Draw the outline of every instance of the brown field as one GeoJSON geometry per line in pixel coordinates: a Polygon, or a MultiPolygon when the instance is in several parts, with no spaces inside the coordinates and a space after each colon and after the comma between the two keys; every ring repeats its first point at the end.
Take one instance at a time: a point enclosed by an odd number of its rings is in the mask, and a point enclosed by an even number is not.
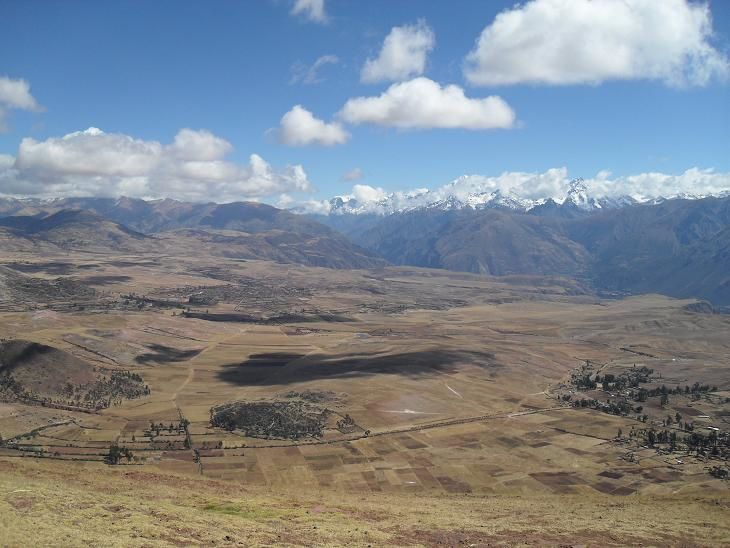
{"type": "Polygon", "coordinates": [[[709,467],[727,465],[723,457],[651,448],[629,432],[664,427],[665,416],[679,414],[704,433],[711,426],[726,436],[730,414],[730,316],[687,312],[688,302],[651,294],[607,301],[586,293],[577,282],[557,279],[499,279],[413,268],[349,271],[221,259],[215,264],[193,257],[129,257],[77,254],[61,258],[3,257],[5,263],[39,279],[69,278],[95,290],[94,295],[27,298],[0,291],[0,338],[28,340],[60,349],[99,368],[138,373],[151,390],[150,396],[118,401],[96,413],[8,399],[0,405],[0,545],[98,544],[141,545],[164,544],[420,545],[552,544],[627,545],[730,545],[728,482],[709,475],[709,467]],[[210,426],[211,408],[232,401],[304,401],[330,411],[321,437],[293,439],[255,437],[210,426]],[[695,397],[672,394],[663,406],[655,396],[643,403],[644,423],[632,412],[624,416],[569,405],[580,396],[614,401],[621,394],[576,389],[570,377],[588,361],[593,372],[618,374],[643,365],[654,370],[646,387],[709,385],[695,397]],[[112,443],[131,450],[133,458],[116,467],[102,464],[112,443]],[[337,425],[347,414],[353,419],[350,428],[337,425]],[[207,320],[183,316],[187,307],[207,320]],[[214,321],[246,314],[247,321],[214,321]],[[165,425],[151,436],[150,423],[165,425]]]}

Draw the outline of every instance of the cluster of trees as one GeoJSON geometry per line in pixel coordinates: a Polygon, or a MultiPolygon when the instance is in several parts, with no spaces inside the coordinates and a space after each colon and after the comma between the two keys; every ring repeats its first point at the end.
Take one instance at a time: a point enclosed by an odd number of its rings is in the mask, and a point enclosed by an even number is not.
{"type": "Polygon", "coordinates": [[[634,388],[639,386],[640,384],[649,382],[650,376],[654,373],[653,369],[643,366],[637,367],[634,364],[634,367],[623,372],[618,375],[608,373],[601,377],[599,373],[595,377],[595,382],[603,384],[604,389],[609,388],[616,390],[622,390],[626,388],[634,388]]]}
{"type": "Polygon", "coordinates": [[[582,399],[573,401],[572,406],[578,408],[590,408],[614,415],[626,416],[633,410],[631,405],[627,401],[607,402],[603,402],[596,399],[582,399]]]}
{"type": "Polygon", "coordinates": [[[133,454],[128,448],[119,446],[115,444],[109,447],[109,451],[105,458],[105,463],[112,465],[118,465],[124,457],[129,463],[133,458],[133,454]]]}
{"type": "Polygon", "coordinates": [[[345,414],[344,418],[338,421],[336,425],[338,430],[343,433],[350,433],[354,431],[357,427],[356,423],[349,414],[345,414]]]}
{"type": "Polygon", "coordinates": [[[622,390],[626,388],[636,388],[642,383],[648,383],[653,372],[653,369],[643,366],[631,368],[618,374],[607,373],[602,377],[600,374],[592,375],[590,362],[588,360],[585,365],[581,368],[580,372],[573,375],[572,382],[578,389],[585,390],[595,390],[601,383],[604,390],[607,389],[622,390]]]}
{"type": "Polygon", "coordinates": [[[170,422],[168,425],[162,422],[158,423],[151,421],[148,430],[144,432],[152,439],[164,432],[168,432],[168,434],[185,434],[189,421],[183,417],[177,424],[170,422]]]}
{"type": "Polygon", "coordinates": [[[12,375],[6,373],[1,375],[0,376],[0,396],[3,396],[7,398],[18,399],[28,399],[31,395],[31,393],[26,391],[22,384],[15,380],[12,375]]]}
{"type": "Polygon", "coordinates": [[[312,437],[317,438],[322,437],[329,410],[316,408],[299,402],[234,402],[211,409],[211,417],[210,421],[212,426],[231,431],[236,430],[243,430],[247,436],[269,438],[299,439],[305,437],[312,437]]]}
{"type": "Polygon", "coordinates": [[[645,401],[650,397],[661,397],[663,402],[668,402],[669,395],[683,395],[697,401],[703,393],[714,392],[718,390],[717,386],[701,385],[698,381],[691,386],[687,385],[683,388],[679,386],[673,388],[669,388],[664,385],[650,389],[641,388],[631,391],[630,396],[634,401],[645,401]]]}
{"type": "Polygon", "coordinates": [[[720,466],[712,466],[708,471],[710,475],[719,479],[727,479],[730,475],[727,468],[720,466]]]}
{"type": "Polygon", "coordinates": [[[694,430],[688,435],[680,436],[677,430],[657,430],[651,428],[631,432],[632,436],[639,435],[649,447],[656,447],[663,444],[671,452],[684,449],[687,453],[695,453],[699,456],[710,456],[726,459],[730,458],[730,435],[712,429],[706,434],[694,430]]]}
{"type": "Polygon", "coordinates": [[[183,304],[179,302],[147,297],[146,295],[138,295],[134,293],[123,295],[121,297],[125,306],[129,306],[131,305],[135,306],[139,309],[143,309],[146,305],[157,306],[163,308],[185,308],[183,304]]]}
{"type": "Polygon", "coordinates": [[[67,383],[61,392],[68,398],[67,403],[74,406],[95,408],[93,409],[107,408],[115,404],[120,404],[123,399],[134,399],[148,395],[152,392],[139,374],[128,371],[120,371],[112,370],[109,377],[105,376],[93,382],[75,385],[67,383]]]}

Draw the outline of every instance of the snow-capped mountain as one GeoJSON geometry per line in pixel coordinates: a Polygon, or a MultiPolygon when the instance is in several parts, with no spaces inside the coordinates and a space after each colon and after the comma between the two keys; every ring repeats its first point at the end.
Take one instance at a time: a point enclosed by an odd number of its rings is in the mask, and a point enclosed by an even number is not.
{"type": "Polygon", "coordinates": [[[352,194],[335,197],[326,201],[310,203],[293,211],[300,213],[312,213],[331,216],[354,215],[367,215],[384,216],[422,209],[446,211],[468,209],[474,210],[497,209],[544,214],[559,213],[563,215],[575,216],[600,210],[615,209],[642,203],[657,203],[669,199],[698,199],[710,196],[720,197],[730,195],[730,191],[709,184],[708,192],[689,193],[678,188],[691,174],[694,179],[705,177],[711,179],[715,175],[710,172],[687,172],[678,178],[655,174],[651,179],[647,175],[609,180],[606,173],[588,181],[581,178],[567,180],[565,169],[553,169],[540,174],[520,173],[507,173],[497,177],[486,177],[475,175],[462,176],[443,186],[432,190],[422,188],[406,192],[390,192],[364,185],[354,185],[352,194]]]}
{"type": "Polygon", "coordinates": [[[514,189],[482,189],[468,176],[464,176],[435,191],[424,189],[408,192],[383,193],[376,199],[364,199],[355,195],[337,196],[325,203],[322,212],[331,215],[353,215],[372,214],[381,216],[421,209],[440,210],[445,211],[467,209],[479,210],[484,209],[502,209],[526,212],[548,203],[585,212],[608,208],[616,208],[637,203],[636,199],[630,196],[600,197],[591,195],[588,187],[582,178],[572,180],[568,185],[567,193],[561,197],[528,198],[523,196],[514,189]]]}

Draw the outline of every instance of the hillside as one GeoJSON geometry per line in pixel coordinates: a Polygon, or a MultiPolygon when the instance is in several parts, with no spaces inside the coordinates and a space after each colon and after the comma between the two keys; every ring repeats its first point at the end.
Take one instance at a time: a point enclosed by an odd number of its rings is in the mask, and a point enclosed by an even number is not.
{"type": "MultiPolygon", "coordinates": [[[[42,344],[23,340],[11,340],[0,343],[0,379],[6,379],[10,377],[26,392],[45,397],[56,397],[61,395],[67,383],[76,384],[87,384],[96,381],[95,368],[88,363],[62,350],[42,344]]],[[[4,394],[0,388],[0,397],[4,394]]]]}
{"type": "Polygon", "coordinates": [[[135,399],[149,394],[149,390],[140,376],[128,371],[112,370],[97,367],[63,350],[40,343],[15,339],[0,342],[0,401],[16,401],[24,403],[73,410],[97,411],[125,399],[135,399]]]}
{"type": "Polygon", "coordinates": [[[99,465],[0,457],[0,487],[6,495],[0,502],[4,528],[0,530],[0,542],[10,546],[27,544],[30,530],[35,544],[44,545],[173,546],[198,545],[220,546],[253,545],[297,546],[306,545],[335,546],[499,546],[548,545],[625,546],[629,545],[722,546],[727,537],[728,495],[699,494],[667,496],[625,497],[581,493],[577,495],[471,495],[383,492],[368,494],[346,490],[337,493],[329,489],[294,489],[272,493],[270,489],[195,476],[182,476],[147,467],[103,468],[99,465]],[[83,521],[83,540],[79,541],[79,521],[83,521]]]}
{"type": "Polygon", "coordinates": [[[218,230],[189,228],[184,228],[160,233],[156,236],[165,249],[166,253],[175,254],[221,257],[256,260],[267,260],[283,263],[290,263],[340,269],[363,268],[378,268],[384,266],[386,262],[371,252],[352,243],[345,237],[336,233],[321,235],[275,229],[256,233],[251,233],[227,229],[218,230]]]}
{"type": "Polygon", "coordinates": [[[85,250],[106,249],[121,251],[143,251],[152,250],[156,247],[153,239],[94,213],[86,210],[64,209],[48,215],[0,217],[0,226],[4,228],[8,244],[12,243],[10,235],[16,235],[19,241],[43,242],[65,249],[81,249],[85,250]]]}

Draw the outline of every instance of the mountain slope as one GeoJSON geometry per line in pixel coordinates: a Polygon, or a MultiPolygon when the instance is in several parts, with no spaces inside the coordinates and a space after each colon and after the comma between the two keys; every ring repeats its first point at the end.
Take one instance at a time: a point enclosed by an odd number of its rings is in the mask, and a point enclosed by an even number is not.
{"type": "Polygon", "coordinates": [[[558,215],[544,216],[492,209],[484,210],[437,211],[425,209],[383,217],[380,222],[356,238],[357,243],[376,251],[395,264],[433,267],[495,275],[518,274],[566,275],[587,281],[600,290],[637,293],[660,292],[671,296],[704,298],[720,305],[730,305],[730,198],[708,198],[695,200],[680,199],[613,209],[602,209],[585,216],[558,215]]]}
{"type": "Polygon", "coordinates": [[[562,234],[560,226],[537,217],[496,210],[487,210],[480,212],[422,210],[385,218],[378,226],[365,232],[357,241],[396,263],[494,275],[522,274],[575,276],[582,273],[588,261],[586,250],[562,234]]]}
{"type": "Polygon", "coordinates": [[[571,239],[585,247],[592,257],[590,270],[593,283],[599,287],[614,290],[627,290],[635,293],[660,292],[679,297],[701,297],[723,305],[730,304],[730,198],[708,198],[700,200],[672,200],[653,205],[645,205],[599,214],[567,223],[566,228],[571,239]]]}

